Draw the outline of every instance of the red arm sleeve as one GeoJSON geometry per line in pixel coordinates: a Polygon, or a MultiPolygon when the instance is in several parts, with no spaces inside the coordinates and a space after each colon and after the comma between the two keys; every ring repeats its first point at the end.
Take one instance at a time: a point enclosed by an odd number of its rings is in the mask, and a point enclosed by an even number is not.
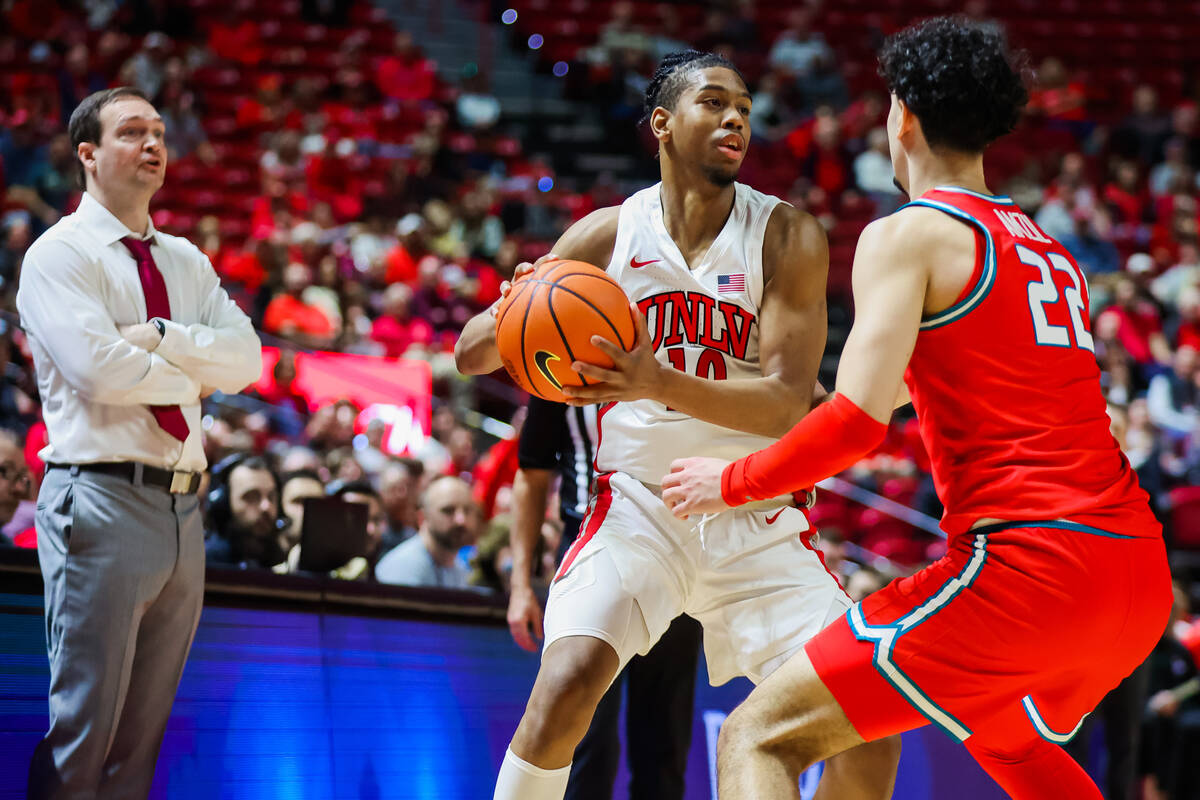
{"type": "Polygon", "coordinates": [[[885,438],[887,426],[871,417],[843,395],[835,394],[832,401],[821,404],[808,414],[775,444],[729,464],[722,474],[722,498],[730,506],[792,493],[812,486],[818,481],[843,471],[874,450],[885,438]]]}

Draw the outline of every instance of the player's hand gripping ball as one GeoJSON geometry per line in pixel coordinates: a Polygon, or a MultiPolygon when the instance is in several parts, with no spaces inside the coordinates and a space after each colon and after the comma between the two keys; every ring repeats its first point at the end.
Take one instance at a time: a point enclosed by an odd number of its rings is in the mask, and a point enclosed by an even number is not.
{"type": "Polygon", "coordinates": [[[607,368],[613,366],[612,360],[590,342],[591,337],[597,335],[628,351],[635,343],[635,327],[627,296],[618,284],[601,269],[581,261],[549,260],[541,263],[532,271],[517,278],[496,311],[496,344],[504,366],[520,387],[532,394],[551,401],[564,402],[563,386],[589,386],[589,381],[571,368],[572,362],[583,361],[607,368]]]}

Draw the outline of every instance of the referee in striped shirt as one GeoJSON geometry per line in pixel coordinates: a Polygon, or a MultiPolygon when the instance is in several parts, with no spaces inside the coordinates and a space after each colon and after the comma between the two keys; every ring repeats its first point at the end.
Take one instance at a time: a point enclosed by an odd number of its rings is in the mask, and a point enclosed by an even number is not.
{"type": "MultiPolygon", "coordinates": [[[[626,722],[631,800],[682,800],[688,751],[691,742],[695,679],[701,636],[700,624],[681,615],[646,656],[635,656],[599,703],[589,729],[576,751],[564,800],[611,800],[620,755],[618,722],[621,686],[627,690],[626,722]]],[[[515,642],[526,650],[535,651],[542,636],[543,613],[540,600],[532,585],[537,547],[549,495],[556,473],[559,477],[560,514],[564,530],[558,557],[559,561],[579,532],[589,498],[597,435],[597,407],[570,407],[531,396],[519,443],[519,468],[513,486],[512,566],[511,591],[507,618],[515,642]]]]}

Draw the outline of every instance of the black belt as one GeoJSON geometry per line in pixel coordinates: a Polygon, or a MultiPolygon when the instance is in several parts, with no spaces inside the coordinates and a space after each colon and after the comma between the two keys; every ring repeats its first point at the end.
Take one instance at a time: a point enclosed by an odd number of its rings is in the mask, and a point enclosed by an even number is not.
{"type": "Polygon", "coordinates": [[[202,473],[192,472],[171,471],[134,462],[106,462],[104,463],[70,464],[48,464],[46,469],[62,469],[83,472],[93,472],[121,477],[132,483],[136,481],[137,471],[141,471],[141,484],[163,489],[174,494],[195,494],[199,489],[202,473]]]}

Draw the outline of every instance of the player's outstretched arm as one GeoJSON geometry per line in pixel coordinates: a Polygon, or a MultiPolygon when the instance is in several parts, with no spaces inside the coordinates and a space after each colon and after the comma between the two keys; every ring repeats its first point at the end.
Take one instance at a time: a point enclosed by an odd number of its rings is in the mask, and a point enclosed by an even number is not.
{"type": "MultiPolygon", "coordinates": [[[[615,240],[620,207],[615,206],[594,211],[568,228],[548,254],[539,259],[532,265],[525,263],[518,266],[514,280],[547,260],[559,259],[580,260],[605,269],[611,259],[615,240]]],[[[496,345],[496,310],[510,290],[511,284],[507,282],[501,286],[501,299],[467,322],[455,347],[456,366],[461,373],[469,375],[486,374],[501,368],[502,364],[496,345]]]]}
{"type": "Polygon", "coordinates": [[[732,381],[713,380],[690,375],[658,362],[648,342],[644,324],[638,316],[639,342],[628,354],[596,336],[592,341],[615,361],[612,370],[581,364],[580,373],[601,384],[593,387],[569,387],[564,391],[575,404],[652,399],[689,416],[736,430],[771,436],[782,435],[809,410],[813,401],[816,378],[827,335],[826,292],[828,249],[824,232],[813,216],[782,203],[773,212],[764,236],[763,255],[765,285],[758,321],[761,378],[732,381]]]}
{"type": "Polygon", "coordinates": [[[803,489],[852,465],[881,442],[902,386],[903,375],[915,345],[925,301],[931,251],[912,224],[914,215],[901,213],[872,223],[861,235],[855,255],[853,281],[856,318],[840,360],[834,395],[791,429],[778,443],[727,465],[718,460],[694,458],[677,460],[663,482],[663,500],[677,517],[712,512],[753,500],[772,497],[803,489]]]}

